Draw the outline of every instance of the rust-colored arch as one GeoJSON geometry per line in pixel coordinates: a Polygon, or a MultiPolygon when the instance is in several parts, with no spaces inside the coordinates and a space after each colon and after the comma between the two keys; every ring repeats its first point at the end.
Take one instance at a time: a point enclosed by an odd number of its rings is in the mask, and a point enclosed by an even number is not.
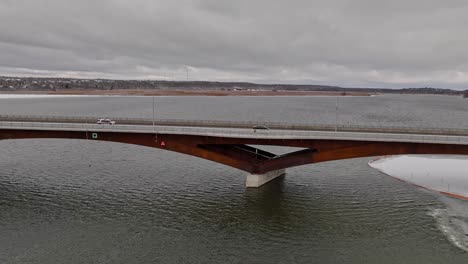
{"type": "Polygon", "coordinates": [[[341,140],[281,139],[231,138],[227,137],[200,136],[169,134],[111,132],[89,131],[66,131],[42,130],[0,129],[0,139],[55,138],[59,138],[106,141],[138,145],[168,150],[198,157],[220,163],[252,173],[262,173],[285,168],[313,163],[335,160],[362,157],[402,154],[468,154],[468,145],[416,143],[363,141],[341,140]],[[283,155],[278,155],[250,146],[251,145],[265,145],[295,147],[299,147],[304,149],[283,155]],[[97,138],[93,138],[93,133],[97,134],[97,138]]]}

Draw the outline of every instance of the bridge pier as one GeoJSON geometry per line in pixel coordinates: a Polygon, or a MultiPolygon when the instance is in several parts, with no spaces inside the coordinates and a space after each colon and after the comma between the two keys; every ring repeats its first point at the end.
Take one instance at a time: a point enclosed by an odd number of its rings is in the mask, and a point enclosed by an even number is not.
{"type": "Polygon", "coordinates": [[[285,169],[280,169],[261,174],[251,174],[247,175],[246,182],[246,187],[252,187],[254,188],[259,187],[274,179],[283,175],[287,172],[286,171],[285,169]]]}

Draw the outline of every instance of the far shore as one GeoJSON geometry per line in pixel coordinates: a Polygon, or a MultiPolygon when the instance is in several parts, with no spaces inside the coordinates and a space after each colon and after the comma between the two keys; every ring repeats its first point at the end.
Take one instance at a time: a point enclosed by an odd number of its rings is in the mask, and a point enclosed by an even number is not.
{"type": "Polygon", "coordinates": [[[370,96],[372,93],[362,92],[345,92],[323,91],[289,91],[251,90],[201,90],[189,89],[185,90],[177,89],[160,89],[156,90],[142,89],[124,89],[102,90],[82,89],[84,90],[69,90],[47,91],[2,91],[0,94],[26,94],[49,95],[111,95],[134,96],[370,96]]]}

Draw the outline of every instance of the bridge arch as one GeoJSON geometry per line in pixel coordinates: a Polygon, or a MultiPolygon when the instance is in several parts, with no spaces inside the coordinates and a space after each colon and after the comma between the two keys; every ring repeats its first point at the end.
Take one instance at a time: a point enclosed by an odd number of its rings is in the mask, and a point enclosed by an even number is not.
{"type": "Polygon", "coordinates": [[[388,155],[411,154],[468,154],[468,145],[400,142],[317,139],[246,138],[224,137],[174,134],[138,133],[107,131],[76,131],[42,130],[0,129],[0,139],[56,138],[106,141],[137,145],[167,150],[189,155],[209,160],[239,169],[249,173],[259,175],[281,170],[291,167],[321,162],[344,159],[388,155]],[[253,145],[265,145],[302,148],[303,149],[282,155],[278,155],[250,146],[253,145]]]}

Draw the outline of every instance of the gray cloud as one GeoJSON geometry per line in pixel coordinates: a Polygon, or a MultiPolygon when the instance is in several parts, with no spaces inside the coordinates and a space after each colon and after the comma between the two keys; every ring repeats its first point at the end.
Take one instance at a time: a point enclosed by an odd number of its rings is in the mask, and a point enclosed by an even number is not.
{"type": "Polygon", "coordinates": [[[283,1],[251,0],[224,1],[218,0],[87,0],[75,1],[53,0],[0,0],[0,75],[25,75],[118,78],[171,79],[184,80],[188,70],[190,79],[197,80],[316,83],[350,86],[379,86],[390,87],[413,86],[439,86],[453,88],[468,88],[468,15],[468,1],[402,0],[386,1],[364,0],[283,1]]]}

